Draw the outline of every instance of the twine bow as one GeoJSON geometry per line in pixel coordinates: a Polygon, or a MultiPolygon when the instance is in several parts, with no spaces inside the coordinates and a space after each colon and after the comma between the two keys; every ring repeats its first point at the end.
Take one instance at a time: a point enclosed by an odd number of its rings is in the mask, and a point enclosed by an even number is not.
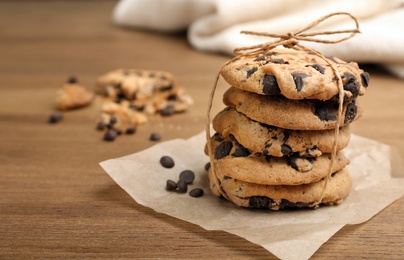
{"type": "MultiPolygon", "coordinates": [[[[319,199],[316,203],[320,204],[325,194],[326,188],[332,173],[332,169],[336,156],[338,139],[339,135],[340,121],[342,117],[344,96],[342,80],[337,69],[324,55],[313,49],[304,46],[300,44],[300,41],[313,42],[328,44],[335,44],[349,39],[360,33],[358,20],[352,14],[345,12],[335,12],[324,16],[316,20],[297,32],[290,32],[286,34],[276,34],[248,31],[241,31],[241,33],[251,35],[278,38],[278,40],[268,42],[261,44],[245,47],[236,48],[233,52],[236,56],[227,62],[224,66],[237,60],[244,57],[253,57],[267,54],[273,49],[278,46],[303,51],[314,54],[324,60],[332,69],[338,86],[339,94],[339,103],[336,128],[335,127],[333,147],[327,176],[319,199]],[[355,29],[313,32],[309,33],[308,31],[333,16],[347,16],[355,22],[355,29]],[[349,35],[335,40],[330,40],[318,38],[314,36],[325,35],[346,34],[349,33],[349,35]]],[[[210,137],[210,114],[214,96],[220,76],[220,70],[216,77],[213,88],[211,92],[208,108],[206,133],[208,153],[210,158],[211,170],[214,177],[214,183],[223,197],[228,198],[227,194],[222,189],[219,181],[215,173],[213,152],[210,137]]]]}

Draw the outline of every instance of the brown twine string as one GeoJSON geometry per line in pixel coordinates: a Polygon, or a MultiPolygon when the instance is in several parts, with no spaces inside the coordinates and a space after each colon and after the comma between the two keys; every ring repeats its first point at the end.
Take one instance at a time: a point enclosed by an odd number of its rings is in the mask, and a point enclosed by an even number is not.
{"type": "MultiPolygon", "coordinates": [[[[333,44],[341,42],[351,38],[358,33],[360,33],[358,20],[352,14],[345,12],[335,12],[324,16],[311,23],[299,31],[294,33],[292,32],[285,34],[275,34],[247,31],[241,31],[241,33],[245,34],[275,38],[280,38],[277,40],[268,42],[252,46],[246,47],[236,48],[233,52],[236,56],[232,59],[224,64],[223,67],[243,57],[257,57],[268,53],[277,46],[283,46],[287,48],[304,51],[308,53],[312,53],[324,60],[332,69],[338,84],[339,96],[339,103],[336,127],[334,134],[333,150],[332,150],[327,177],[324,184],[318,203],[320,204],[324,196],[330,178],[332,174],[332,169],[337,153],[337,146],[339,135],[340,122],[342,117],[343,107],[343,97],[344,99],[342,79],[337,69],[324,55],[313,49],[301,45],[299,41],[314,42],[328,44],[333,44]],[[355,22],[355,29],[328,31],[324,31],[307,33],[307,31],[315,27],[332,16],[346,16],[355,22]],[[349,32],[349,35],[335,40],[320,39],[312,36],[340,34],[345,34],[349,32]]],[[[210,96],[208,107],[206,133],[208,153],[210,158],[211,170],[214,177],[215,175],[214,182],[222,196],[228,198],[226,194],[222,189],[214,169],[214,159],[210,137],[210,115],[213,103],[213,100],[219,79],[220,79],[220,70],[216,77],[210,96]]]]}

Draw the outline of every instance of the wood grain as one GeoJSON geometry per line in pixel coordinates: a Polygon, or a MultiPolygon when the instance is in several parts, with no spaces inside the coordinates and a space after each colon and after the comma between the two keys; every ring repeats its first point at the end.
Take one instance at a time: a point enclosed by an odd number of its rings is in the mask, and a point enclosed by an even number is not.
{"type": "MultiPolygon", "coordinates": [[[[264,249],[236,236],[217,231],[207,231],[198,226],[155,212],[138,204],[116,185],[98,165],[101,161],[139,151],[154,144],[147,139],[152,130],[160,132],[165,140],[177,137],[186,138],[203,131],[208,97],[216,72],[229,57],[197,52],[188,45],[185,34],[170,35],[118,28],[111,24],[111,11],[116,1],[1,1],[0,6],[0,233],[0,258],[24,259],[29,258],[135,258],[270,259],[274,257],[264,249]],[[158,69],[172,72],[179,83],[186,87],[195,100],[195,105],[186,113],[167,118],[157,118],[143,127],[133,136],[124,136],[111,143],[103,142],[101,133],[94,130],[100,111],[94,106],[66,113],[63,122],[55,125],[47,124],[47,118],[54,108],[55,92],[71,74],[76,75],[82,84],[91,88],[98,76],[105,72],[120,67],[158,69]]],[[[401,198],[364,224],[345,227],[320,248],[312,259],[384,258],[389,259],[404,259],[404,199],[401,198]]],[[[353,125],[353,132],[397,147],[399,155],[404,156],[404,83],[376,67],[368,67],[372,76],[371,85],[363,101],[366,111],[364,117],[353,125]]],[[[216,98],[214,114],[221,106],[221,99],[216,98]]],[[[223,86],[216,95],[221,95],[223,86]]]]}

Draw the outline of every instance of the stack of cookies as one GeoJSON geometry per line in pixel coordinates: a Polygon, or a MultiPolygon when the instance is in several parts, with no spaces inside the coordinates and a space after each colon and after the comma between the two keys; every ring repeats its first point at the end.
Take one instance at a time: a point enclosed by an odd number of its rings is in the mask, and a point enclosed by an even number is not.
{"type": "Polygon", "coordinates": [[[369,82],[369,74],[360,69],[356,62],[346,62],[334,57],[326,57],[339,73],[343,84],[342,117],[338,117],[338,109],[340,103],[338,81],[332,68],[324,59],[314,54],[290,49],[276,48],[270,53],[256,57],[242,57],[225,65],[220,73],[230,86],[222,98],[226,108],[217,114],[213,121],[214,134],[210,141],[214,158],[209,173],[212,191],[217,195],[221,195],[240,206],[251,208],[267,208],[275,210],[293,207],[301,207],[315,208],[322,204],[332,205],[341,203],[349,193],[352,185],[351,178],[346,168],[349,162],[342,150],[348,145],[350,138],[349,124],[359,118],[364,113],[358,102],[358,97],[364,95],[369,82]],[[332,164],[331,175],[327,181],[330,170],[330,162],[335,144],[337,152],[332,164]],[[339,127],[339,139],[335,142],[335,127],[339,127]]]}

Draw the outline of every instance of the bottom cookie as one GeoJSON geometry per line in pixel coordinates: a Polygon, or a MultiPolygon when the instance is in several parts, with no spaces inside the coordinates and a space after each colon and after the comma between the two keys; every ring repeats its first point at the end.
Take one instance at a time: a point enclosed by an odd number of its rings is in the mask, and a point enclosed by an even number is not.
{"type": "Polygon", "coordinates": [[[289,208],[317,208],[320,204],[329,205],[333,205],[340,204],[348,195],[352,186],[352,181],[348,170],[345,168],[339,172],[332,174],[328,182],[323,198],[321,198],[322,192],[327,179],[324,178],[318,182],[301,185],[263,185],[241,181],[224,175],[216,171],[216,178],[213,174],[212,169],[209,170],[210,185],[213,193],[217,195],[223,194],[223,196],[237,205],[242,207],[258,209],[263,208],[274,210],[289,208]]]}

